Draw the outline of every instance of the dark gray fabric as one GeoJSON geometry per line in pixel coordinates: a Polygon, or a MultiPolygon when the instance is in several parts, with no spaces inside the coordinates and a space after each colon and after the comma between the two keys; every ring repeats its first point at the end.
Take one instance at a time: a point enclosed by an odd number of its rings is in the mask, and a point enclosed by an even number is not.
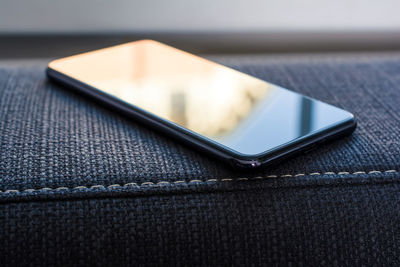
{"type": "Polygon", "coordinates": [[[12,265],[50,266],[59,265],[98,265],[107,266],[143,264],[150,265],[185,266],[189,265],[216,266],[244,265],[249,266],[275,264],[286,266],[317,266],[326,265],[349,266],[395,266],[400,264],[399,255],[400,188],[397,183],[327,187],[284,187],[272,189],[260,189],[202,194],[179,194],[130,198],[83,199],[79,200],[11,203],[0,206],[0,214],[8,220],[2,221],[0,230],[2,263],[12,265]]]}
{"type": "Polygon", "coordinates": [[[188,265],[231,265],[278,263],[285,265],[309,265],[313,264],[338,265],[397,265],[399,256],[400,154],[400,56],[389,59],[359,60],[286,61],[276,60],[265,62],[246,60],[245,64],[229,63],[240,70],[346,109],[355,114],[359,124],[352,136],[322,146],[313,152],[290,159],[278,165],[250,173],[239,172],[194,151],[103,108],[92,101],[46,81],[43,63],[26,67],[7,66],[0,68],[0,188],[0,265],[89,265],[126,265],[138,263],[188,265]]]}

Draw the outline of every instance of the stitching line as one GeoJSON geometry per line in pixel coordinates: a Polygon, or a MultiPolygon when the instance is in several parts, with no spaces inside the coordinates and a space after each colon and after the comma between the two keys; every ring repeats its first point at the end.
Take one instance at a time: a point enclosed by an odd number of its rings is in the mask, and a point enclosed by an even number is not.
{"type": "Polygon", "coordinates": [[[307,174],[303,173],[295,174],[273,175],[269,175],[264,177],[260,176],[248,178],[243,177],[239,178],[224,178],[219,180],[215,179],[199,180],[198,179],[187,181],[183,180],[179,180],[171,182],[167,181],[154,182],[150,182],[136,183],[132,182],[121,185],[119,184],[114,184],[106,186],[104,185],[83,186],[69,187],[64,187],[50,188],[46,187],[38,189],[28,189],[22,190],[10,189],[3,191],[0,190],[0,194],[5,194],[28,193],[44,191],[53,191],[76,190],[99,189],[107,189],[124,188],[135,187],[139,188],[141,187],[158,186],[180,184],[186,183],[189,184],[201,183],[216,182],[228,182],[241,181],[258,180],[262,180],[270,178],[283,178],[304,176],[308,175],[312,176],[331,175],[352,175],[371,174],[394,173],[398,173],[398,170],[391,170],[379,171],[375,170],[367,172],[365,171],[360,171],[352,172],[343,171],[335,173],[336,172],[315,172],[307,174]]]}

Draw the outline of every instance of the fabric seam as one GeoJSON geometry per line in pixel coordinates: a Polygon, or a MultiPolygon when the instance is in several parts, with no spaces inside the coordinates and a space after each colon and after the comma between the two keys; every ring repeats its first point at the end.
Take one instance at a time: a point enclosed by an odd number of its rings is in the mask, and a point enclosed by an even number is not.
{"type": "Polygon", "coordinates": [[[187,181],[185,180],[180,180],[169,182],[170,181],[151,182],[147,182],[139,183],[131,182],[123,184],[101,185],[83,186],[67,187],[63,186],[55,188],[44,187],[37,189],[32,189],[34,188],[24,190],[10,189],[2,191],[0,189],[0,194],[13,194],[28,193],[46,191],[46,192],[51,191],[75,190],[84,189],[106,189],[125,188],[134,187],[139,188],[144,187],[155,186],[174,185],[188,183],[186,184],[193,183],[227,182],[243,181],[256,180],[262,180],[270,178],[287,178],[292,177],[311,176],[334,175],[361,175],[372,174],[395,173],[399,172],[396,170],[392,169],[390,170],[380,171],[376,170],[370,171],[363,171],[349,172],[345,171],[337,172],[331,172],[331,171],[320,173],[322,172],[315,172],[307,174],[304,173],[277,175],[259,176],[247,178],[248,177],[213,179],[209,179],[205,180],[195,179],[187,181]]]}

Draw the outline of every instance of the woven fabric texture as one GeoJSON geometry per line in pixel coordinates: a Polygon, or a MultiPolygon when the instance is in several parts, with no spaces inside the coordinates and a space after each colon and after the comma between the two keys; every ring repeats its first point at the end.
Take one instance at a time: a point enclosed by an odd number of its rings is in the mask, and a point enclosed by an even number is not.
{"type": "Polygon", "coordinates": [[[20,64],[0,65],[0,226],[0,265],[131,265],[135,264],[158,265],[236,265],[277,263],[283,265],[399,265],[400,245],[400,163],[400,55],[382,59],[342,60],[333,59],[284,61],[280,59],[262,62],[249,59],[243,61],[227,60],[235,68],[350,111],[358,118],[358,127],[353,135],[325,145],[309,153],[297,156],[277,165],[253,172],[240,172],[194,151],[113,112],[75,93],[47,81],[44,73],[45,65],[42,61],[22,68],[20,64]]]}

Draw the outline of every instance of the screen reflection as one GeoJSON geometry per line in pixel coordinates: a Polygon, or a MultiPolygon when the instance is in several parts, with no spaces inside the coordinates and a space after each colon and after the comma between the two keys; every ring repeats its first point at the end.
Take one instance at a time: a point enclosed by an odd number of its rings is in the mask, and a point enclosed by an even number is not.
{"type": "Polygon", "coordinates": [[[126,102],[208,138],[242,154],[258,154],[346,119],[352,114],[321,102],[313,100],[245,74],[151,40],[143,40],[53,61],[49,67],[126,102]]]}

